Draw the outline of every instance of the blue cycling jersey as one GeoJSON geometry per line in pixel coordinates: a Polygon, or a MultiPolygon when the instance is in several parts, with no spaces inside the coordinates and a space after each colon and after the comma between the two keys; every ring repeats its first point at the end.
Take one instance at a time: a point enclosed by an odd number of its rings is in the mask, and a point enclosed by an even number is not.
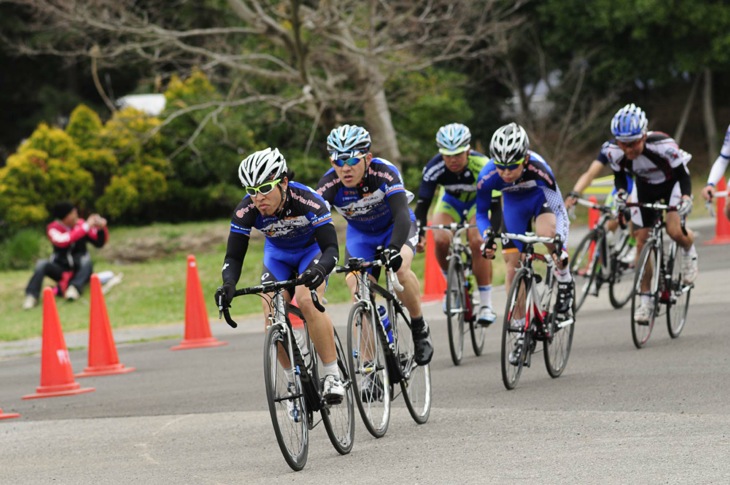
{"type": "Polygon", "coordinates": [[[268,216],[263,216],[256,208],[250,196],[245,196],[236,208],[231,223],[231,232],[250,236],[251,228],[256,228],[266,236],[267,241],[273,248],[284,249],[300,249],[315,243],[314,233],[316,228],[332,222],[331,214],[324,200],[310,188],[297,182],[291,181],[288,185],[288,195],[283,207],[276,215],[268,216]]]}
{"type": "MultiPolygon", "coordinates": [[[[532,218],[544,212],[553,212],[556,217],[556,232],[567,242],[569,222],[563,199],[551,168],[540,155],[528,150],[528,157],[521,176],[515,182],[507,183],[498,174],[493,160],[490,160],[480,173],[477,185],[477,223],[479,230],[482,234],[492,226],[488,216],[492,200],[492,190],[502,191],[504,220],[504,225],[507,232],[516,233],[524,233],[527,229],[532,218]]],[[[515,244],[520,248],[521,244],[515,244]]]]}
{"type": "MultiPolygon", "coordinates": [[[[363,179],[357,187],[348,188],[343,185],[334,169],[330,168],[318,183],[317,192],[347,220],[349,225],[363,233],[381,233],[389,229],[394,224],[394,218],[386,199],[398,193],[406,193],[405,187],[398,169],[388,161],[377,158],[373,158],[363,179]]],[[[409,208],[411,220],[415,220],[413,213],[409,208]]]]}

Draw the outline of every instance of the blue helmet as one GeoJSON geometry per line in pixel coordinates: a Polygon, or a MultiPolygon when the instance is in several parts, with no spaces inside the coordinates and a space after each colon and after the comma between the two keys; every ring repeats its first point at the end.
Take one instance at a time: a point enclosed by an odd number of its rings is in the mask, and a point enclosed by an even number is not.
{"type": "Polygon", "coordinates": [[[332,130],[327,138],[327,150],[333,158],[344,155],[355,156],[362,154],[368,153],[371,145],[371,138],[369,133],[365,128],[355,125],[349,125],[345,124],[332,130]]]}
{"type": "Polygon", "coordinates": [[[637,106],[631,103],[618,110],[611,122],[611,131],[617,141],[628,142],[640,139],[647,131],[648,120],[643,110],[637,106]]]}
{"type": "Polygon", "coordinates": [[[443,155],[455,155],[464,152],[470,148],[471,134],[469,128],[462,124],[458,123],[451,123],[440,128],[436,135],[436,141],[439,151],[443,155]]]}

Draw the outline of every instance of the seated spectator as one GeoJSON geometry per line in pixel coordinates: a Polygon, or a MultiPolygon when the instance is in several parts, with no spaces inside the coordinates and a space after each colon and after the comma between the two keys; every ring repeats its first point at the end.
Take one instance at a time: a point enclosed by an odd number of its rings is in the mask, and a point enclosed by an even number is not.
{"type": "Polygon", "coordinates": [[[56,219],[47,226],[46,233],[53,246],[53,253],[49,259],[39,261],[25,291],[26,295],[23,305],[23,309],[30,309],[37,305],[42,288],[43,281],[46,276],[59,283],[58,288],[58,294],[64,297],[69,301],[77,300],[90,279],[93,271],[93,265],[87,247],[88,242],[99,248],[105,244],[109,236],[106,219],[97,214],[93,214],[86,220],[80,218],[76,207],[71,202],[60,202],[54,206],[52,214],[56,219]]]}

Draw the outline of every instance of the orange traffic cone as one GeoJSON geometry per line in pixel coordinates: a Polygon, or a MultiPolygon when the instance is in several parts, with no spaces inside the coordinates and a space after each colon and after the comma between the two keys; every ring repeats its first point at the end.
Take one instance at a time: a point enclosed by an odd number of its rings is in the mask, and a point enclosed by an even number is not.
{"type": "Polygon", "coordinates": [[[446,288],[446,282],[435,255],[435,244],[432,231],[426,231],[426,257],[424,271],[424,292],[422,298],[423,302],[438,300],[443,298],[446,288]]]}
{"type": "Polygon", "coordinates": [[[20,416],[20,414],[16,413],[4,413],[0,407],[0,420],[14,418],[16,418],[20,416]]]}
{"type": "MultiPolygon", "coordinates": [[[[727,202],[725,197],[716,198],[717,203],[716,208],[716,233],[714,238],[706,242],[706,244],[725,244],[730,243],[730,222],[725,215],[725,205],[727,202]]],[[[722,177],[716,187],[718,191],[725,191],[727,188],[725,178],[722,177]]]]}
{"type": "Polygon", "coordinates": [[[92,388],[82,388],[74,379],[72,368],[57,310],[52,289],[47,287],[43,293],[43,326],[40,386],[36,390],[36,394],[26,395],[21,399],[29,399],[62,396],[90,392],[96,390],[92,388]]]}
{"type": "Polygon", "coordinates": [[[204,347],[209,347],[226,345],[228,343],[215,339],[211,334],[209,320],[204,301],[202,287],[199,278],[196,261],[194,255],[189,255],[187,261],[186,309],[185,310],[185,335],[183,340],[180,345],[174,347],[170,350],[180,350],[204,347]]]}
{"type": "Polygon", "coordinates": [[[76,377],[85,377],[118,374],[132,372],[136,368],[129,368],[120,363],[111,329],[100,281],[97,275],[92,274],[90,284],[90,313],[89,334],[88,365],[82,373],[76,374],[76,377]]]}

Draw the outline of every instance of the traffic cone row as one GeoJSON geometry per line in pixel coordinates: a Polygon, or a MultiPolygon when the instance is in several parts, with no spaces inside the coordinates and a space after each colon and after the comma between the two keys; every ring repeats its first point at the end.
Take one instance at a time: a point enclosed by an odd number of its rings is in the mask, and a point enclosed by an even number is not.
{"type": "MultiPolygon", "coordinates": [[[[92,275],[90,283],[90,311],[88,365],[82,372],[74,376],[55,301],[55,296],[51,288],[46,288],[43,293],[43,320],[40,385],[36,388],[36,392],[22,397],[22,399],[31,399],[73,395],[95,391],[92,387],[83,388],[73,378],[129,373],[136,369],[120,364],[112,333],[101,284],[97,275],[92,275]]],[[[181,344],[172,349],[175,350],[226,345],[211,336],[208,318],[194,256],[190,255],[188,259],[185,322],[185,338],[181,344]]],[[[18,413],[4,413],[0,408],[0,420],[19,417],[18,413]]]]}

